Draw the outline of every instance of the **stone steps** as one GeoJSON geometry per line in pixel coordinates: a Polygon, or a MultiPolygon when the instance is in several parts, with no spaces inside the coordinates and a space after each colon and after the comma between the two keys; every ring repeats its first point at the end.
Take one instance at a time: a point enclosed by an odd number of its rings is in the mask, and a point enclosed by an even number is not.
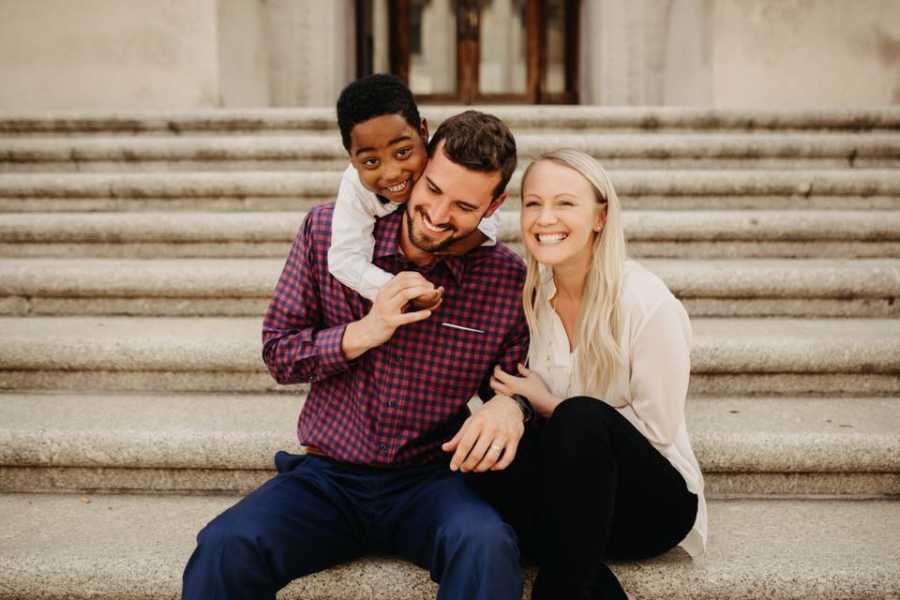
{"type": "MultiPolygon", "coordinates": [[[[32,317],[27,319],[3,317],[0,321],[4,342],[0,347],[0,390],[79,390],[216,391],[257,392],[293,389],[275,384],[261,362],[261,318],[32,317]]],[[[747,319],[693,319],[692,392],[697,395],[799,394],[822,395],[900,395],[900,319],[747,319]]]]}
{"type": "MultiPolygon", "coordinates": [[[[900,512],[896,503],[879,501],[842,501],[754,500],[710,501],[711,536],[706,556],[694,562],[678,549],[653,560],[612,565],[627,591],[642,600],[677,598],[746,600],[814,598],[818,600],[892,600],[900,596],[900,535],[900,512]]],[[[237,497],[21,495],[0,495],[0,512],[18,517],[0,521],[0,598],[69,598],[73,600],[159,600],[179,597],[182,571],[195,545],[195,535],[209,520],[235,502],[237,497]]],[[[367,557],[293,582],[278,595],[282,600],[432,600],[437,592],[426,571],[409,563],[386,557],[367,557]]]]}
{"type": "MultiPolygon", "coordinates": [[[[296,449],[295,422],[308,386],[277,386],[261,364],[260,317],[305,209],[334,198],[345,159],[331,109],[0,115],[0,461],[0,514],[15,517],[0,520],[0,598],[157,599],[179,597],[181,572],[202,525],[272,474],[271,455],[277,449],[296,449]]],[[[522,167],[530,154],[562,145],[584,148],[609,168],[623,201],[630,253],[663,278],[693,314],[692,384],[686,415],[710,500],[710,549],[704,559],[691,563],[678,550],[654,560],[613,566],[634,598],[900,599],[900,325],[900,142],[900,108],[865,111],[715,111],[687,108],[487,107],[508,122],[519,139],[522,167]]],[[[293,582],[280,598],[430,600],[436,592],[425,571],[393,559],[375,556],[293,582]]],[[[520,251],[517,197],[503,207],[501,239],[520,251]]],[[[422,108],[432,130],[460,107],[422,108]]],[[[521,168],[510,185],[514,197],[519,191],[521,168]]]]}
{"type": "MultiPolygon", "coordinates": [[[[70,394],[0,394],[0,492],[64,492],[245,493],[273,475],[272,456],[278,450],[298,451],[294,424],[305,395],[299,394],[70,394]]],[[[900,494],[900,402],[897,398],[699,397],[688,400],[687,417],[692,442],[705,476],[707,494],[712,497],[783,495],[891,496],[900,494]]]]}
{"type": "MultiPolygon", "coordinates": [[[[900,140],[896,133],[860,134],[833,133],[805,134],[768,133],[688,134],[605,134],[565,133],[522,134],[516,137],[520,160],[523,165],[532,157],[556,148],[567,147],[583,150],[596,158],[608,169],[753,169],[890,168],[900,166],[900,140]]],[[[255,136],[154,138],[47,138],[0,141],[0,173],[55,172],[118,172],[227,171],[243,170],[256,171],[343,170],[349,161],[337,135],[255,136]]]]}
{"type": "MultiPolygon", "coordinates": [[[[323,171],[294,173],[249,171],[212,173],[78,173],[7,174],[0,176],[0,212],[97,211],[130,210],[305,210],[315,204],[333,200],[339,183],[340,173],[323,171]]],[[[626,208],[691,209],[783,208],[792,210],[824,208],[845,210],[896,209],[900,206],[900,171],[888,169],[824,170],[745,170],[703,171],[681,170],[623,170],[610,173],[626,208]]],[[[519,193],[520,170],[513,178],[509,189],[514,196],[519,193]]]]}
{"type": "MultiPolygon", "coordinates": [[[[9,213],[0,218],[0,257],[195,258],[285,257],[305,214],[301,212],[172,212],[88,213],[9,213]]],[[[900,258],[900,211],[745,211],[625,211],[622,216],[630,255],[641,258],[900,258]]],[[[501,211],[501,241],[514,244],[520,239],[517,210],[501,211]]]]}
{"type": "MultiPolygon", "coordinates": [[[[14,316],[62,315],[258,316],[264,313],[283,265],[283,259],[92,259],[0,259],[0,314],[14,316]]],[[[646,259],[641,263],[660,276],[684,303],[692,317],[724,316],[867,317],[900,317],[900,259],[860,260],[694,260],[646,259]]]]}
{"type": "MultiPolygon", "coordinates": [[[[864,110],[713,110],[706,108],[673,107],[527,106],[473,106],[471,107],[497,115],[515,132],[530,130],[582,130],[599,132],[718,131],[752,132],[759,131],[842,131],[846,132],[897,131],[900,127],[900,111],[896,107],[864,110]]],[[[336,116],[333,107],[294,109],[253,109],[178,111],[69,111],[0,114],[0,136],[67,135],[90,135],[165,136],[281,133],[288,134],[316,131],[337,135],[336,116]]],[[[459,106],[430,106],[422,106],[421,113],[429,121],[432,132],[443,120],[461,111],[459,106]]]]}

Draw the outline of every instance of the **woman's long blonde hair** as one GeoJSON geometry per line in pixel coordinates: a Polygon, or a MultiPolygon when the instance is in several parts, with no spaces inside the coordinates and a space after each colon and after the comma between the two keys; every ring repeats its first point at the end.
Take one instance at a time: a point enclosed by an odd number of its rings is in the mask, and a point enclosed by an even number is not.
{"type": "MultiPolygon", "coordinates": [[[[619,297],[622,285],[626,253],[620,203],[612,183],[604,169],[590,156],[574,149],[560,149],[540,156],[530,164],[523,175],[521,187],[524,202],[526,183],[533,166],[543,161],[551,161],[576,171],[590,183],[594,190],[598,204],[605,205],[606,218],[604,228],[593,240],[591,263],[586,279],[577,328],[577,344],[575,349],[576,371],[584,393],[606,400],[617,372],[624,364],[619,338],[621,324],[619,297]]],[[[526,247],[525,252],[528,270],[523,292],[524,311],[533,337],[537,331],[538,311],[542,305],[539,264],[526,247]]]]}

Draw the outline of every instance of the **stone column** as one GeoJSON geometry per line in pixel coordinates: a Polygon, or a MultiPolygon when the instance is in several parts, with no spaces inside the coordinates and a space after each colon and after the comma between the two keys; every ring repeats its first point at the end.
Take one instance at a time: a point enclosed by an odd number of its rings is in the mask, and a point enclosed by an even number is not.
{"type": "Polygon", "coordinates": [[[709,50],[710,30],[708,25],[713,7],[710,0],[596,0],[582,3],[581,34],[581,103],[601,105],[647,105],[680,104],[709,105],[711,101],[711,76],[709,50]]]}
{"type": "Polygon", "coordinates": [[[270,58],[267,36],[267,22],[264,0],[218,0],[218,48],[222,103],[222,107],[266,107],[271,105],[269,67],[270,58]]]}
{"type": "Polygon", "coordinates": [[[714,0],[673,0],[667,26],[666,47],[662,50],[666,59],[664,72],[661,78],[662,90],[662,104],[669,105],[696,106],[713,106],[713,39],[714,35],[713,20],[715,9],[714,0]]]}
{"type": "Polygon", "coordinates": [[[266,26],[269,49],[269,93],[272,106],[280,107],[301,106],[333,106],[341,89],[356,76],[354,0],[267,0],[266,5],[266,26]]]}

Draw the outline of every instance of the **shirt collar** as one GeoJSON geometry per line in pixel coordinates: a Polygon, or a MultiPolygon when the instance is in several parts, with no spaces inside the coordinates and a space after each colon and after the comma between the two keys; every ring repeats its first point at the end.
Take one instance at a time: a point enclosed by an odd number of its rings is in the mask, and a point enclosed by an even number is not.
{"type": "Polygon", "coordinates": [[[541,287],[541,292],[540,297],[544,303],[549,304],[557,292],[553,275],[552,268],[540,263],[539,268],[541,287]]]}
{"type": "Polygon", "coordinates": [[[571,369],[572,365],[572,353],[569,349],[569,342],[560,318],[551,304],[551,300],[557,294],[552,268],[541,264],[539,267],[541,292],[539,296],[543,313],[538,318],[539,328],[546,338],[541,342],[545,349],[545,359],[555,367],[571,369]]]}
{"type": "MultiPolygon", "coordinates": [[[[392,213],[377,220],[375,231],[375,243],[373,251],[373,258],[383,258],[391,256],[397,256],[406,261],[408,260],[403,253],[400,247],[400,230],[404,221],[403,216],[405,212],[402,207],[392,213]]],[[[457,284],[462,284],[466,267],[473,255],[482,251],[481,246],[461,256],[445,257],[439,258],[431,268],[435,268],[440,264],[444,264],[457,284]]]]}

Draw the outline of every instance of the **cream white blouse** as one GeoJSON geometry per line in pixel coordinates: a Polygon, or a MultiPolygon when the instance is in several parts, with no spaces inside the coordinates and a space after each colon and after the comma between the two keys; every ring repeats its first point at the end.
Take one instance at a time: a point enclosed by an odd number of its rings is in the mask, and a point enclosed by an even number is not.
{"type": "MultiPolygon", "coordinates": [[[[698,496],[698,511],[693,528],[680,544],[693,558],[704,552],[707,538],[707,513],[703,477],[691,446],[685,419],[685,407],[690,371],[691,326],[685,309],[658,277],[634,261],[627,261],[620,298],[622,325],[619,340],[626,363],[602,400],[614,407],[666,457],[686,481],[687,489],[698,496]]],[[[582,389],[575,368],[575,354],[569,350],[569,341],[561,320],[550,303],[556,291],[551,269],[541,267],[541,292],[538,296],[537,317],[538,332],[532,332],[529,354],[529,366],[541,376],[553,394],[562,398],[583,395],[598,396],[582,389]]]]}

